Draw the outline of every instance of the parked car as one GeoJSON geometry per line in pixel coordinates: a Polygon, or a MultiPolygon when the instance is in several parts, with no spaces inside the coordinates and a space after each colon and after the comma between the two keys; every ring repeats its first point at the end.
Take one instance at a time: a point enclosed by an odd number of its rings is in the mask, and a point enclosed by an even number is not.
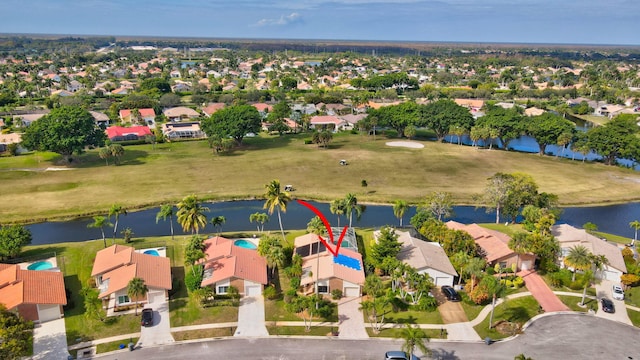
{"type": "MultiPolygon", "coordinates": [[[[409,355],[406,353],[402,351],[389,351],[385,353],[385,360],[409,360],[409,355]]],[[[414,355],[412,355],[411,360],[419,360],[421,359],[414,355]]]]}
{"type": "Polygon", "coordinates": [[[615,313],[615,309],[614,305],[612,301],[606,298],[602,298],[601,301],[603,311],[609,313],[615,313]]]}
{"type": "Polygon", "coordinates": [[[141,325],[146,327],[154,325],[153,324],[153,309],[149,308],[146,308],[142,310],[141,319],[141,325]]]}
{"type": "Polygon", "coordinates": [[[613,299],[618,300],[624,300],[624,292],[621,286],[616,284],[615,283],[612,287],[612,295],[613,299]]]}
{"type": "Polygon", "coordinates": [[[461,300],[460,295],[450,286],[446,285],[441,287],[441,290],[444,296],[450,301],[459,301],[461,300]]]}

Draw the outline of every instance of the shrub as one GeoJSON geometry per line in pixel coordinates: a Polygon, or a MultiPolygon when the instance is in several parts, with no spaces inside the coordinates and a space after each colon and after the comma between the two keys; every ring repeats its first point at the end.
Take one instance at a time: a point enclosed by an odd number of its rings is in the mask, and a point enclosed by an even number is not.
{"type": "Polygon", "coordinates": [[[435,297],[429,296],[424,296],[422,297],[421,297],[416,307],[418,310],[423,311],[434,311],[437,307],[438,306],[437,301],[435,297]]]}
{"type": "Polygon", "coordinates": [[[240,299],[240,294],[238,289],[234,286],[229,286],[229,287],[227,290],[227,294],[231,299],[236,300],[240,299]]]}
{"type": "Polygon", "coordinates": [[[308,144],[313,144],[313,140],[311,139],[304,139],[304,143],[305,145],[308,144]]]}
{"type": "Polygon", "coordinates": [[[265,288],[263,292],[264,297],[270,300],[272,300],[276,299],[279,295],[275,287],[271,286],[269,286],[265,288]]]}
{"type": "Polygon", "coordinates": [[[397,138],[398,136],[398,132],[395,130],[386,130],[385,129],[384,134],[387,138],[397,138]]]}
{"type": "Polygon", "coordinates": [[[572,281],[568,286],[571,290],[579,290],[583,289],[584,285],[583,281],[577,280],[576,281],[572,281]]]}
{"type": "Polygon", "coordinates": [[[299,288],[301,281],[300,277],[293,277],[295,278],[291,278],[290,283],[290,288],[293,289],[297,290],[299,288]]]}
{"type": "Polygon", "coordinates": [[[640,282],[640,276],[633,274],[624,274],[620,277],[622,283],[627,286],[637,286],[640,282]]]}
{"type": "Polygon", "coordinates": [[[90,288],[95,288],[96,286],[96,282],[95,278],[91,277],[87,280],[87,286],[90,288]]]}
{"type": "Polygon", "coordinates": [[[185,284],[189,292],[196,290],[201,287],[201,284],[203,276],[203,269],[202,265],[194,265],[191,270],[188,270],[185,275],[185,284]]]}
{"type": "Polygon", "coordinates": [[[524,284],[524,279],[522,277],[518,276],[513,281],[513,286],[516,288],[521,288],[524,284]]]}
{"type": "Polygon", "coordinates": [[[293,298],[297,296],[297,292],[296,289],[290,289],[286,291],[284,297],[284,302],[288,304],[292,302],[293,298]]]}
{"type": "Polygon", "coordinates": [[[334,300],[338,300],[342,298],[343,294],[343,293],[341,289],[333,289],[331,292],[332,299],[334,300]]]}

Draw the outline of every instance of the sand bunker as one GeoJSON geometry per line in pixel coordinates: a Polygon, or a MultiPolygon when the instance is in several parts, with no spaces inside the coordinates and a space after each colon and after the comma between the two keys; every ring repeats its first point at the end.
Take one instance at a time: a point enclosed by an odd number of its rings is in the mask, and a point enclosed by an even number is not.
{"type": "Polygon", "coordinates": [[[419,148],[424,148],[424,145],[420,143],[411,141],[394,141],[390,142],[387,142],[386,145],[389,146],[399,147],[414,148],[418,149],[419,148]]]}

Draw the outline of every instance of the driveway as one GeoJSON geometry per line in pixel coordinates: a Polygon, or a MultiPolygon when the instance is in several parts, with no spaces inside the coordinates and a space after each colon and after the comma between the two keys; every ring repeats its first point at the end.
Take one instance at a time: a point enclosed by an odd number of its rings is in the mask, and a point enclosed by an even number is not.
{"type": "Polygon", "coordinates": [[[531,294],[536,300],[545,312],[570,311],[570,310],[552,291],[540,276],[534,271],[528,270],[530,271],[520,271],[517,275],[522,277],[524,280],[526,288],[531,292],[531,294]]]}
{"type": "MultiPolygon", "coordinates": [[[[175,341],[171,335],[170,326],[169,306],[167,301],[159,303],[152,303],[145,306],[154,309],[153,318],[153,325],[148,327],[141,327],[141,335],[135,348],[142,347],[147,347],[151,346],[171,344],[175,341]]],[[[138,312],[138,313],[140,317],[140,312],[138,312]]]]}
{"type": "Polygon", "coordinates": [[[366,339],[369,337],[365,328],[364,316],[360,309],[361,297],[346,297],[341,299],[338,303],[339,331],[338,337],[341,339],[366,339]]]}
{"type": "Polygon", "coordinates": [[[32,359],[53,360],[67,360],[69,355],[67,347],[65,320],[63,318],[42,323],[35,325],[33,337],[33,355],[32,359]]]}
{"type": "Polygon", "coordinates": [[[444,324],[460,323],[469,321],[464,311],[460,302],[454,302],[448,301],[439,289],[432,291],[433,295],[436,299],[439,305],[438,310],[440,313],[444,324]]]}
{"type": "Polygon", "coordinates": [[[608,280],[601,280],[600,284],[596,284],[596,296],[598,300],[598,310],[596,316],[607,319],[620,322],[625,324],[632,325],[627,312],[626,306],[623,300],[617,300],[613,299],[612,294],[612,287],[615,282],[608,280]],[[614,303],[615,309],[615,314],[607,313],[602,310],[602,306],[599,300],[604,297],[610,299],[614,303]]]}
{"type": "Polygon", "coordinates": [[[238,312],[238,321],[236,330],[234,336],[251,337],[260,337],[269,335],[265,325],[265,320],[264,299],[262,294],[257,296],[246,296],[240,300],[240,304],[238,312]]]}

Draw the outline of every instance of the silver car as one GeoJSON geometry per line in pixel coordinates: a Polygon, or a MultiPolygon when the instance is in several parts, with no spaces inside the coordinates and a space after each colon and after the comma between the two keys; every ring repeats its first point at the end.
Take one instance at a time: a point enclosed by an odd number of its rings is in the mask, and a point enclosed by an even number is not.
{"type": "Polygon", "coordinates": [[[624,292],[621,286],[616,284],[615,283],[612,287],[612,295],[613,299],[618,300],[624,300],[624,292]]]}

